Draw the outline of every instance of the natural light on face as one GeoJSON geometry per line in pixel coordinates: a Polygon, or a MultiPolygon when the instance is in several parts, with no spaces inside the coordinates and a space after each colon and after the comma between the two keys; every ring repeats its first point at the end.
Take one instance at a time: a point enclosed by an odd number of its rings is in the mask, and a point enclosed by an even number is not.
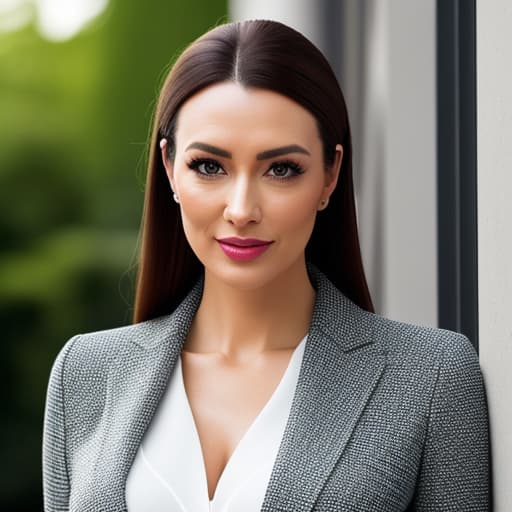
{"type": "Polygon", "coordinates": [[[236,83],[223,83],[205,89],[187,101],[179,112],[176,134],[176,154],[174,165],[168,164],[168,172],[174,190],[179,198],[185,234],[192,248],[205,267],[206,273],[233,286],[251,288],[261,287],[273,279],[304,266],[304,250],[312,232],[321,199],[329,195],[333,183],[332,174],[325,171],[322,154],[322,144],[315,119],[307,110],[291,100],[274,92],[260,89],[246,89],[236,83]],[[230,237],[246,240],[250,238],[267,245],[265,249],[227,251],[221,240],[230,237]]]}
{"type": "Polygon", "coordinates": [[[41,35],[47,39],[55,41],[62,41],[70,39],[83,29],[86,25],[104,11],[109,0],[0,0],[0,31],[6,32],[19,29],[32,22],[35,16],[36,25],[41,35]]]}

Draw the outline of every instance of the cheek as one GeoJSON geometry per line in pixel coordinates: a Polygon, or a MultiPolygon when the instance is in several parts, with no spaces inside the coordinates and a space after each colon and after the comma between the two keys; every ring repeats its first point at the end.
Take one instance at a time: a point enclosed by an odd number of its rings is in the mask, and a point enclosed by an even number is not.
{"type": "Polygon", "coordinates": [[[186,235],[189,240],[199,234],[208,231],[210,226],[213,224],[222,212],[219,213],[219,207],[218,202],[214,198],[207,194],[193,194],[189,192],[180,195],[180,207],[184,230],[186,235]]]}
{"type": "Polygon", "coordinates": [[[301,190],[294,194],[290,194],[276,199],[272,203],[267,210],[267,219],[269,224],[275,227],[284,234],[295,235],[301,242],[308,240],[314,225],[317,213],[319,192],[318,194],[313,187],[312,189],[301,190]]]}
{"type": "Polygon", "coordinates": [[[178,176],[177,186],[179,190],[180,204],[182,222],[185,235],[192,249],[204,264],[203,257],[210,249],[215,236],[219,236],[219,220],[222,221],[223,211],[223,193],[221,188],[212,183],[201,183],[186,174],[178,176]]]}

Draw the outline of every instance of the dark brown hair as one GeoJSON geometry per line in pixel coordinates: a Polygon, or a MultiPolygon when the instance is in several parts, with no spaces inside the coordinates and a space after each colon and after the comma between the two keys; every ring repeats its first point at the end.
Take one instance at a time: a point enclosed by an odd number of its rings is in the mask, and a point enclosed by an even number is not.
{"type": "Polygon", "coordinates": [[[336,144],[341,143],[344,152],[338,185],[330,197],[329,205],[317,217],[311,238],[306,247],[306,260],[316,265],[349,299],[370,312],[373,308],[361,260],[353,187],[351,137],[346,107],[340,87],[329,64],[321,52],[305,37],[290,27],[274,21],[254,20],[221,25],[206,33],[190,45],[177,60],[163,85],[156,109],[150,147],[142,229],[142,237],[135,305],[134,321],[139,322],[171,312],[179,303],[202,272],[202,265],[196,257],[185,238],[178,207],[174,202],[160,152],[159,142],[161,138],[167,138],[170,158],[174,158],[174,133],[179,109],[187,99],[206,87],[220,82],[233,81],[245,87],[271,90],[290,98],[304,107],[316,118],[323,145],[324,164],[329,167],[334,161],[336,144]]]}

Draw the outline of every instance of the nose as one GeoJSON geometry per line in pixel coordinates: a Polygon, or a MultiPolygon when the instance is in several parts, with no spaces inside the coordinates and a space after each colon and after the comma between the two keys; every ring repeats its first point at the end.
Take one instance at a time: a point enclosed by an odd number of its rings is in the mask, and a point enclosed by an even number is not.
{"type": "Polygon", "coordinates": [[[241,176],[233,182],[227,193],[226,204],[223,217],[227,221],[236,226],[243,226],[249,223],[258,223],[261,219],[261,211],[259,197],[258,193],[254,186],[251,186],[250,180],[245,176],[241,176]]]}

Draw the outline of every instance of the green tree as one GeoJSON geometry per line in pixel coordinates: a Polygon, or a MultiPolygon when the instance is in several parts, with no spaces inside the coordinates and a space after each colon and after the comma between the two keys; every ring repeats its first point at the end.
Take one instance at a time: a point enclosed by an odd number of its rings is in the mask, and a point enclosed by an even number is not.
{"type": "Polygon", "coordinates": [[[51,365],[59,349],[72,334],[111,327],[130,322],[137,238],[143,199],[145,144],[158,87],[171,62],[187,44],[209,28],[226,19],[226,1],[216,0],[160,1],[112,0],[105,12],[77,36],[63,44],[43,40],[32,25],[0,36],[0,316],[3,337],[0,346],[0,385],[3,409],[0,430],[3,461],[0,477],[0,509],[12,511],[41,510],[41,440],[45,392],[51,365]]]}

